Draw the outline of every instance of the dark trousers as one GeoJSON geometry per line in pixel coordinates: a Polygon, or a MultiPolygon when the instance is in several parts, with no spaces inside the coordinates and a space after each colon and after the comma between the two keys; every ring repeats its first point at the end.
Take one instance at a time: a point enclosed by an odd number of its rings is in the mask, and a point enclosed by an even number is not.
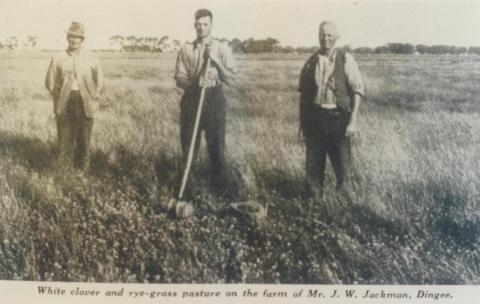
{"type": "MultiPolygon", "coordinates": [[[[195,141],[195,146],[193,158],[195,160],[197,156],[200,142],[200,138],[202,131],[204,131],[209,155],[212,179],[214,186],[218,186],[222,179],[225,160],[224,153],[225,141],[226,105],[225,98],[221,87],[215,87],[206,89],[201,118],[195,141]]],[[[181,128],[181,141],[184,164],[187,158],[193,132],[198,105],[201,92],[201,88],[197,87],[193,87],[186,90],[181,101],[181,112],[180,116],[181,128]]]]}
{"type": "Polygon", "coordinates": [[[59,163],[63,166],[71,164],[83,171],[88,169],[90,152],[89,146],[93,127],[93,118],[86,117],[83,105],[83,101],[78,91],[72,91],[68,101],[67,107],[65,113],[57,118],[57,130],[59,150],[59,163]]]}
{"type": "Polygon", "coordinates": [[[350,183],[351,166],[352,162],[351,157],[351,149],[350,140],[345,136],[346,128],[350,118],[350,114],[341,108],[329,109],[324,109],[320,107],[316,107],[312,109],[310,122],[304,131],[306,139],[306,158],[307,190],[310,195],[318,197],[323,195],[323,191],[325,175],[326,158],[327,154],[335,173],[337,189],[344,187],[350,183]]]}

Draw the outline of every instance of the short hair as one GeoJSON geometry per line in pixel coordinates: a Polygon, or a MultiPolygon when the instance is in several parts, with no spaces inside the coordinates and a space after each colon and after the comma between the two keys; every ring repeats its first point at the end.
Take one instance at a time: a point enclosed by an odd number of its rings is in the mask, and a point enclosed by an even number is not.
{"type": "Polygon", "coordinates": [[[197,20],[203,17],[210,17],[210,18],[213,22],[213,15],[211,11],[207,9],[200,9],[196,11],[194,17],[195,15],[195,20],[197,20]]]}
{"type": "Polygon", "coordinates": [[[333,28],[337,38],[341,37],[340,36],[337,25],[334,23],[330,21],[324,21],[320,24],[319,28],[319,32],[321,32],[323,27],[329,26],[333,28]]]}

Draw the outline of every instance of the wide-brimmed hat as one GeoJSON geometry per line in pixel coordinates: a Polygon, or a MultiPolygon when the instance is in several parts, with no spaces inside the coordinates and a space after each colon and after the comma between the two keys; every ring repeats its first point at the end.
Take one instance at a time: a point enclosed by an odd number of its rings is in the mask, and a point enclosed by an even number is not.
{"type": "Polygon", "coordinates": [[[72,22],[70,26],[70,27],[66,33],[70,35],[77,36],[84,38],[85,38],[85,29],[83,24],[78,22],[72,22]]]}

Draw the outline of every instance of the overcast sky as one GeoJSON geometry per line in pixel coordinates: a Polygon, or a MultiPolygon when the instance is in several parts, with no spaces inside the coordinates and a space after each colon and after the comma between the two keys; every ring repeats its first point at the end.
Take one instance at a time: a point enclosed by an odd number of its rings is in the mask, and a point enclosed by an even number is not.
{"type": "Polygon", "coordinates": [[[309,46],[318,44],[317,29],[320,22],[327,19],[337,23],[342,36],[339,45],[349,44],[353,47],[364,46],[378,46],[390,42],[409,42],[415,44],[451,44],[461,46],[480,46],[480,2],[437,1],[311,1],[219,0],[215,1],[203,0],[57,0],[0,0],[0,41],[12,35],[26,37],[29,33],[39,36],[41,48],[63,48],[65,44],[65,31],[72,20],[83,22],[87,30],[87,45],[91,48],[100,48],[108,45],[108,38],[114,34],[160,37],[166,35],[183,41],[195,38],[193,26],[193,14],[199,8],[209,8],[214,14],[214,36],[218,37],[246,39],[250,37],[257,38],[273,37],[278,39],[282,45],[309,46]]]}

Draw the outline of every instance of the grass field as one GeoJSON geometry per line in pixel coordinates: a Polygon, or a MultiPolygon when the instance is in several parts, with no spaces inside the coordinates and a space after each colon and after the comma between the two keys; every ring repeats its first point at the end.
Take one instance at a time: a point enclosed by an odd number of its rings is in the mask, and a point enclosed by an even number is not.
{"type": "Polygon", "coordinates": [[[303,200],[304,164],[305,150],[298,138],[298,96],[296,89],[300,69],[306,57],[298,55],[238,56],[239,76],[235,84],[226,90],[228,102],[227,147],[230,181],[224,198],[212,195],[207,184],[208,163],[204,144],[195,173],[197,192],[195,218],[188,220],[173,220],[167,216],[167,204],[172,194],[180,158],[179,135],[179,101],[181,94],[173,82],[174,55],[115,54],[99,53],[106,76],[106,87],[95,122],[91,173],[85,176],[75,172],[55,171],[56,133],[52,102],[43,84],[50,53],[4,53],[0,61],[0,279],[114,282],[276,283],[443,284],[480,284],[480,162],[478,158],[480,150],[480,57],[370,55],[357,58],[366,83],[368,98],[362,105],[359,117],[361,133],[355,147],[357,169],[362,181],[354,207],[341,204],[334,197],[334,179],[330,166],[327,173],[327,198],[324,204],[313,204],[303,200]],[[253,226],[223,211],[230,201],[251,200],[270,205],[267,221],[262,226],[253,226]]]}

